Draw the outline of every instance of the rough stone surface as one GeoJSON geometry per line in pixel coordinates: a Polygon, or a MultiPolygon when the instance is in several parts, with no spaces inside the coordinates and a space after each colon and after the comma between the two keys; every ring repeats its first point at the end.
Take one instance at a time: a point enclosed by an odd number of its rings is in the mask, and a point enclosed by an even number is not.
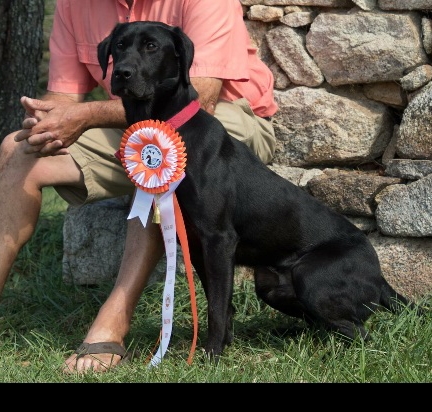
{"type": "Polygon", "coordinates": [[[278,140],[277,150],[274,159],[275,163],[291,166],[307,166],[349,164],[356,164],[376,158],[382,154],[391,138],[393,127],[393,119],[387,107],[377,102],[354,100],[332,94],[322,89],[314,89],[300,86],[286,91],[275,91],[275,97],[279,104],[280,110],[275,116],[275,127],[278,140]]]}
{"type": "Polygon", "coordinates": [[[415,239],[409,238],[398,238],[382,236],[377,231],[368,236],[378,255],[382,269],[383,275],[387,280],[397,291],[414,300],[417,300],[428,295],[432,292],[432,278],[431,274],[432,250],[432,238],[415,239]]]}
{"type": "Polygon", "coordinates": [[[399,135],[396,147],[397,154],[400,158],[413,159],[421,159],[432,160],[432,81],[426,86],[412,99],[407,107],[404,111],[400,126],[399,135]]]}
{"type": "Polygon", "coordinates": [[[294,184],[302,188],[307,188],[307,184],[311,179],[324,173],[319,169],[304,169],[297,167],[292,167],[280,165],[275,164],[268,167],[282,177],[288,180],[294,184]]]}
{"type": "Polygon", "coordinates": [[[247,13],[247,17],[251,20],[259,20],[265,22],[279,21],[283,15],[283,11],[281,8],[273,7],[269,7],[261,5],[252,5],[247,13]]]}
{"type": "Polygon", "coordinates": [[[407,104],[407,99],[406,94],[398,83],[394,82],[377,82],[363,85],[363,89],[365,96],[372,100],[377,101],[396,108],[405,108],[407,104]]]}
{"type": "Polygon", "coordinates": [[[378,6],[383,10],[432,10],[432,4],[430,0],[378,0],[378,6]]]}
{"type": "Polygon", "coordinates": [[[370,11],[376,8],[377,6],[377,0],[353,0],[353,3],[363,10],[368,11],[370,11]]]}
{"type": "MultiPolygon", "coordinates": [[[[64,244],[63,257],[63,278],[65,282],[81,285],[96,285],[106,282],[114,282],[118,274],[126,236],[127,217],[129,213],[129,197],[124,197],[88,204],[81,207],[69,207],[65,216],[63,228],[63,240],[64,244]]],[[[150,278],[149,284],[163,279],[166,271],[166,259],[163,258],[150,278]]]]}
{"type": "Polygon", "coordinates": [[[432,66],[428,65],[421,65],[415,69],[405,76],[400,79],[401,87],[406,91],[410,92],[418,89],[424,86],[432,80],[432,66]]]}
{"type": "Polygon", "coordinates": [[[423,16],[422,20],[423,45],[427,54],[432,54],[432,19],[431,19],[424,17],[423,16]]]}
{"type": "Polygon", "coordinates": [[[399,125],[395,124],[393,131],[393,134],[391,139],[382,156],[381,161],[384,166],[385,166],[393,159],[394,159],[396,152],[396,146],[399,133],[399,125]]]}
{"type": "Polygon", "coordinates": [[[316,15],[316,13],[312,12],[294,12],[287,14],[280,18],[281,23],[293,28],[297,27],[301,27],[306,25],[311,24],[316,15]]]}
{"type": "Polygon", "coordinates": [[[313,195],[335,210],[343,214],[349,215],[370,217],[374,215],[376,207],[375,198],[379,192],[389,185],[393,185],[400,183],[400,179],[380,176],[370,173],[350,171],[351,172],[326,169],[323,174],[317,176],[309,181],[307,187],[313,195]]]}
{"type": "Polygon", "coordinates": [[[397,177],[409,180],[415,180],[420,179],[427,176],[432,173],[432,160],[421,160],[399,159],[394,159],[389,161],[386,167],[385,172],[387,176],[397,177]]]}
{"type": "Polygon", "coordinates": [[[395,185],[382,192],[376,199],[378,206],[375,214],[378,228],[382,234],[397,237],[427,237],[432,236],[432,197],[431,193],[432,181],[432,174],[426,177],[411,183],[404,185],[395,185]]]}
{"type": "Polygon", "coordinates": [[[398,80],[403,76],[405,71],[418,65],[427,63],[427,57],[422,46],[420,28],[420,16],[414,12],[409,14],[370,12],[359,11],[352,13],[321,13],[314,20],[306,37],[306,46],[328,83],[336,85],[398,80]]]}
{"type": "Polygon", "coordinates": [[[267,41],[274,57],[278,64],[287,75],[291,82],[299,85],[303,85],[312,87],[319,86],[324,80],[322,73],[306,51],[304,45],[305,41],[304,37],[301,33],[290,27],[282,25],[268,31],[266,35],[267,41]]]}

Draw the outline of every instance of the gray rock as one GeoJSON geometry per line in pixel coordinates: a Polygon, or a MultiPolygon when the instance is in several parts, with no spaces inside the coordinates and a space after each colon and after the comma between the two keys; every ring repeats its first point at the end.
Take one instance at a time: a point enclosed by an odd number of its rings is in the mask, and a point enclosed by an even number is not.
{"type": "MultiPolygon", "coordinates": [[[[68,283],[73,283],[79,285],[96,285],[107,282],[114,282],[118,274],[123,252],[126,234],[127,217],[129,213],[129,197],[124,197],[97,202],[78,207],[69,207],[65,215],[63,230],[63,280],[68,283]]],[[[149,284],[164,278],[166,271],[165,266],[167,261],[163,258],[149,279],[149,284]]]]}
{"type": "Polygon", "coordinates": [[[417,67],[411,71],[405,76],[400,79],[401,86],[404,90],[409,92],[414,91],[424,86],[432,80],[432,66],[427,64],[417,67]]]}
{"type": "Polygon", "coordinates": [[[432,19],[424,17],[423,16],[422,20],[423,45],[427,54],[432,54],[432,19]]]}
{"type": "Polygon", "coordinates": [[[422,45],[420,27],[420,16],[415,13],[390,13],[357,11],[350,13],[321,13],[314,20],[306,37],[306,46],[328,83],[335,85],[378,82],[383,81],[399,80],[404,74],[405,70],[412,68],[420,64],[425,64],[428,60],[422,45]]]}
{"type": "Polygon", "coordinates": [[[312,87],[318,86],[323,83],[324,78],[320,70],[308,53],[305,48],[305,40],[304,35],[292,28],[284,25],[282,25],[268,31],[266,35],[267,41],[272,52],[275,60],[286,74],[292,83],[312,87]]]}
{"type": "Polygon", "coordinates": [[[386,167],[385,172],[387,176],[397,177],[409,180],[415,180],[423,178],[432,173],[432,160],[421,160],[399,159],[394,159],[389,161],[386,167]]]}
{"type": "Polygon", "coordinates": [[[280,107],[279,112],[274,116],[277,141],[277,149],[273,162],[288,166],[353,165],[372,160],[382,155],[391,138],[394,121],[389,109],[384,105],[367,99],[361,100],[355,100],[329,93],[324,89],[315,89],[301,86],[283,91],[275,91],[275,97],[280,107]]]}
{"type": "Polygon", "coordinates": [[[398,238],[383,236],[376,232],[368,236],[378,255],[382,269],[383,275],[387,280],[398,292],[402,293],[413,300],[417,300],[431,293],[432,289],[432,277],[431,273],[432,263],[432,238],[415,239],[411,238],[398,238]]]}
{"type": "Polygon", "coordinates": [[[432,174],[424,178],[409,184],[403,185],[396,185],[385,190],[376,198],[378,205],[375,214],[378,228],[382,234],[397,237],[425,237],[432,236],[432,195],[431,191],[432,183],[432,174]]]}
{"type": "Polygon", "coordinates": [[[335,210],[346,215],[371,217],[374,216],[376,207],[375,198],[379,192],[389,185],[394,185],[400,183],[400,179],[385,177],[370,173],[351,171],[339,171],[330,169],[326,169],[323,174],[313,178],[309,181],[307,186],[310,192],[316,197],[335,210]]]}
{"type": "Polygon", "coordinates": [[[400,126],[399,135],[396,146],[396,152],[400,158],[411,159],[421,159],[432,160],[432,82],[430,82],[410,101],[404,112],[400,126]]]}
{"type": "Polygon", "coordinates": [[[280,165],[274,164],[276,165],[270,165],[269,168],[282,177],[288,180],[292,183],[302,188],[306,188],[308,181],[313,178],[322,174],[323,172],[318,169],[305,169],[296,167],[292,167],[280,165]]]}
{"type": "Polygon", "coordinates": [[[360,8],[363,10],[368,11],[370,11],[376,8],[377,6],[377,0],[353,0],[353,4],[354,3],[360,8]]]}
{"type": "Polygon", "coordinates": [[[430,0],[378,0],[378,6],[383,10],[432,10],[432,5],[430,0]]]}

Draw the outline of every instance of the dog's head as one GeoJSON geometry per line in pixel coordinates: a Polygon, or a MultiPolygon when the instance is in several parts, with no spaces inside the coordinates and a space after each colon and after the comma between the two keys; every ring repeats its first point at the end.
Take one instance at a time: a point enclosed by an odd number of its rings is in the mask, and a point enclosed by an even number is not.
{"type": "Polygon", "coordinates": [[[109,59],[112,54],[113,61],[113,72],[111,82],[111,89],[112,93],[121,97],[144,101],[153,101],[157,96],[168,97],[180,86],[186,88],[190,85],[189,70],[193,60],[194,48],[192,41],[187,37],[181,29],[159,22],[140,21],[138,22],[117,24],[109,36],[104,39],[98,46],[98,60],[103,72],[103,78],[106,77],[109,59]]]}

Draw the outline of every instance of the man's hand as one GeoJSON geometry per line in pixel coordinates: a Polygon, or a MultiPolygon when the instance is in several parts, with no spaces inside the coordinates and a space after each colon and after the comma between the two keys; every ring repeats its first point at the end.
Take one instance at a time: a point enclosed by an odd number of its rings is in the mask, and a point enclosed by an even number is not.
{"type": "Polygon", "coordinates": [[[29,146],[24,151],[29,154],[38,152],[42,156],[69,154],[67,147],[74,143],[78,138],[86,129],[84,120],[86,107],[71,99],[45,100],[32,99],[25,96],[21,98],[21,103],[26,111],[26,115],[22,125],[23,129],[15,136],[15,142],[26,140],[29,146]]]}

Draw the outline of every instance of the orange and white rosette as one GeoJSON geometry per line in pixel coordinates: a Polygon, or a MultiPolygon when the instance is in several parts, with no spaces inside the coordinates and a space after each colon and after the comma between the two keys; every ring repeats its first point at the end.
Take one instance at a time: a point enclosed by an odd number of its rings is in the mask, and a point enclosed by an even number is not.
{"type": "Polygon", "coordinates": [[[188,362],[191,363],[196,344],[197,327],[195,295],[191,265],[182,215],[174,192],[185,176],[186,158],[185,146],[180,136],[170,124],[156,120],[148,120],[135,123],[124,132],[120,147],[120,157],[124,168],[132,182],[137,187],[128,219],[138,216],[145,227],[153,204],[154,214],[153,222],[160,224],[164,240],[167,262],[166,278],[162,306],[162,327],[159,347],[151,360],[151,366],[155,366],[160,363],[168,347],[172,331],[174,300],[174,289],[176,269],[177,251],[176,235],[178,234],[183,251],[191,296],[191,301],[194,317],[194,339],[188,362]]]}
{"type": "MultiPolygon", "coordinates": [[[[147,193],[153,194],[167,192],[170,184],[180,180],[184,177],[184,171],[186,164],[186,156],[184,144],[179,135],[174,128],[167,123],[153,120],[146,120],[134,124],[127,129],[123,135],[120,147],[120,152],[122,163],[129,177],[139,189],[147,193]]],[[[145,226],[146,221],[142,222],[145,226]]]]}

